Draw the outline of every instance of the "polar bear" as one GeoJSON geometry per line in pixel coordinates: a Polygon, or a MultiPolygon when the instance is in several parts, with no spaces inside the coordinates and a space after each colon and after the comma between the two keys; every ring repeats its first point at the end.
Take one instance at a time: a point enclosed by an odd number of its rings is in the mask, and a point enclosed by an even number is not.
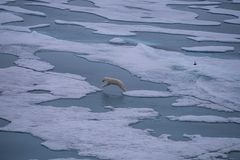
{"type": "Polygon", "coordinates": [[[109,77],[104,77],[102,81],[102,82],[106,83],[101,87],[105,87],[111,85],[115,85],[122,89],[124,92],[127,91],[127,90],[124,84],[121,80],[115,78],[109,77]]]}

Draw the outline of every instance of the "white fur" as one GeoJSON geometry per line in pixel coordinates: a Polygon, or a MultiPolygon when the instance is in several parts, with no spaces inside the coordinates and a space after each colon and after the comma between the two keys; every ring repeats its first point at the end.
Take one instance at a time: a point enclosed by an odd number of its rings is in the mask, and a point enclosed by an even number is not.
{"type": "Polygon", "coordinates": [[[126,91],[127,90],[124,84],[121,80],[115,78],[109,77],[104,77],[102,81],[106,83],[101,87],[105,87],[109,85],[115,85],[122,89],[124,91],[126,91]]]}

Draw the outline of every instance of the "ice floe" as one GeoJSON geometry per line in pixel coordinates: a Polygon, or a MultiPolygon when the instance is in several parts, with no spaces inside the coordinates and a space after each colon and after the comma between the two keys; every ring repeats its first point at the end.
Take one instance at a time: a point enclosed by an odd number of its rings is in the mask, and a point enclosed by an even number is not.
{"type": "Polygon", "coordinates": [[[191,101],[195,101],[198,106],[227,111],[240,111],[240,99],[238,95],[240,94],[240,86],[239,81],[240,73],[236,71],[236,68],[240,68],[239,60],[233,60],[204,57],[194,57],[183,54],[179,52],[174,52],[152,48],[143,44],[139,44],[136,46],[114,45],[108,44],[87,44],[61,40],[35,32],[28,33],[26,32],[17,32],[4,30],[0,30],[0,44],[5,45],[21,45],[38,46],[38,50],[50,50],[74,52],[90,60],[110,63],[126,69],[144,80],[146,80],[158,83],[165,83],[169,84],[169,89],[173,95],[179,96],[183,96],[181,100],[186,103],[187,101],[182,99],[192,97],[191,101]],[[198,65],[194,66],[192,62],[196,61],[198,65]]]}
{"type": "MultiPolygon", "coordinates": [[[[63,97],[68,98],[79,98],[84,96],[88,93],[94,92],[100,90],[95,87],[84,81],[83,77],[76,75],[72,76],[69,74],[63,74],[51,72],[37,72],[29,69],[25,69],[20,67],[10,67],[5,69],[0,69],[0,89],[2,92],[2,99],[5,95],[11,97],[12,94],[16,99],[15,103],[21,104],[21,102],[34,101],[34,96],[38,97],[34,94],[26,93],[30,90],[48,90],[57,98],[63,97]],[[21,97],[17,99],[16,97],[21,97]],[[26,97],[28,94],[28,98],[26,97]]],[[[39,96],[36,103],[43,101],[39,96]]],[[[50,98],[55,98],[53,97],[49,95],[50,98]]],[[[2,106],[4,101],[1,101],[2,106]]],[[[43,95],[46,97],[48,95],[43,95]]]]}
{"type": "Polygon", "coordinates": [[[40,12],[38,11],[34,11],[26,9],[20,7],[14,6],[0,5],[0,9],[8,11],[10,11],[18,13],[22,13],[31,15],[42,16],[46,16],[45,13],[40,12]]]}
{"type": "Polygon", "coordinates": [[[11,13],[5,12],[0,12],[0,24],[2,24],[12,22],[23,21],[23,18],[15,15],[11,13]]]}
{"type": "Polygon", "coordinates": [[[167,97],[172,96],[170,92],[165,91],[161,91],[145,90],[133,90],[129,91],[123,92],[124,95],[136,97],[167,97]]]}
{"type": "Polygon", "coordinates": [[[116,37],[112,39],[108,42],[115,44],[126,44],[127,43],[124,39],[116,37]]]}
{"type": "Polygon", "coordinates": [[[5,4],[9,2],[13,2],[17,0],[1,0],[0,3],[1,4],[5,4]]]}
{"type": "Polygon", "coordinates": [[[178,121],[182,121],[199,122],[216,123],[240,123],[240,118],[238,117],[227,117],[229,118],[222,117],[211,115],[196,116],[192,115],[186,115],[182,116],[167,116],[168,119],[178,121]]]}
{"type": "Polygon", "coordinates": [[[222,33],[203,31],[186,30],[178,29],[171,29],[167,28],[157,27],[146,25],[125,25],[121,24],[103,23],[97,23],[81,22],[71,21],[55,20],[55,23],[60,24],[67,24],[83,26],[90,29],[95,30],[92,32],[96,33],[110,35],[116,35],[123,36],[136,35],[135,31],[136,32],[151,32],[162,33],[171,34],[182,35],[186,35],[190,36],[187,38],[197,41],[207,41],[228,42],[240,42],[240,35],[238,34],[232,34],[222,33]]]}
{"type": "Polygon", "coordinates": [[[73,11],[90,13],[98,15],[113,20],[129,21],[140,22],[148,22],[171,23],[182,23],[186,24],[207,25],[218,25],[221,23],[211,21],[199,20],[195,18],[198,16],[196,13],[186,11],[182,11],[174,9],[168,6],[170,4],[186,4],[190,5],[209,4],[219,4],[219,2],[211,2],[207,1],[197,2],[185,2],[170,0],[160,0],[162,1],[155,0],[147,1],[141,0],[143,1],[133,0],[128,1],[108,0],[103,1],[99,0],[95,0],[91,2],[93,2],[96,7],[83,7],[70,5],[62,2],[58,2],[54,1],[52,2],[48,1],[48,3],[38,2],[32,2],[27,4],[31,5],[35,5],[46,6],[61,9],[67,9],[73,11]]]}
{"type": "Polygon", "coordinates": [[[33,31],[31,29],[41,28],[48,27],[51,25],[49,24],[37,24],[39,25],[25,26],[21,26],[7,25],[0,25],[0,30],[5,30],[20,31],[25,32],[29,32],[33,31]]]}
{"type": "Polygon", "coordinates": [[[38,71],[45,71],[50,70],[54,68],[54,66],[46,62],[34,59],[19,59],[16,61],[14,62],[19,66],[20,66],[31,69],[38,71]]]}
{"type": "Polygon", "coordinates": [[[240,3],[240,0],[232,0],[232,3],[240,3]]]}
{"type": "Polygon", "coordinates": [[[10,54],[14,55],[22,59],[41,59],[33,54],[34,53],[40,48],[36,46],[19,45],[3,45],[1,46],[0,47],[1,53],[10,54]]]}
{"type": "Polygon", "coordinates": [[[0,106],[0,116],[11,121],[11,123],[0,130],[9,131],[27,132],[39,137],[43,140],[42,144],[53,150],[77,150],[81,156],[97,156],[98,158],[105,159],[121,160],[122,159],[155,160],[161,157],[170,160],[179,160],[194,159],[207,160],[213,158],[224,157],[231,151],[240,151],[240,139],[234,138],[215,138],[196,136],[187,136],[191,139],[188,141],[174,141],[167,138],[166,136],[154,137],[150,135],[146,132],[139,129],[135,129],[129,126],[130,124],[138,122],[140,119],[149,118],[154,118],[158,114],[151,109],[145,108],[117,108],[112,111],[101,113],[95,113],[86,108],[78,107],[73,107],[61,108],[46,106],[18,107],[8,107],[0,106]]]}
{"type": "Polygon", "coordinates": [[[35,1],[49,3],[64,3],[62,4],[66,3],[66,4],[71,0],[32,0],[35,1]]]}
{"type": "Polygon", "coordinates": [[[227,9],[221,8],[218,7],[220,6],[189,6],[192,8],[196,8],[205,9],[209,11],[207,12],[219,14],[231,15],[237,17],[237,18],[232,19],[224,20],[224,22],[236,24],[240,24],[240,11],[236,10],[227,9]]]}
{"type": "Polygon", "coordinates": [[[194,47],[182,47],[182,49],[186,51],[199,52],[222,52],[233,51],[234,49],[234,47],[228,46],[198,46],[194,47]]]}
{"type": "Polygon", "coordinates": [[[112,110],[115,108],[111,106],[104,106],[104,108],[112,110]]]}
{"type": "Polygon", "coordinates": [[[225,111],[229,112],[233,110],[229,108],[228,108],[223,105],[219,105],[211,102],[211,101],[200,99],[198,97],[194,97],[189,95],[190,96],[183,96],[183,97],[176,100],[177,101],[173,103],[172,106],[177,107],[184,107],[193,106],[206,107],[212,109],[221,111],[225,111]]]}

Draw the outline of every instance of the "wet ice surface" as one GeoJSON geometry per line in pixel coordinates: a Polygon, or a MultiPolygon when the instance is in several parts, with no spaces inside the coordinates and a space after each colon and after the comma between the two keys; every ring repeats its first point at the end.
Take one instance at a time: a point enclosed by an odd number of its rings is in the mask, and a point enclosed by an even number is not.
{"type": "MultiPolygon", "coordinates": [[[[22,158],[49,159],[63,158],[90,159],[94,157],[80,157],[75,154],[77,151],[81,155],[93,156],[102,159],[155,159],[160,156],[166,159],[223,159],[230,152],[229,159],[239,159],[239,134],[239,99],[239,65],[239,31],[238,18],[233,16],[239,16],[238,6],[229,1],[172,1],[168,0],[160,1],[123,2],[115,1],[51,1],[47,0],[33,1],[20,0],[2,5],[0,15],[0,47],[1,53],[0,117],[12,121],[10,123],[0,120],[1,130],[7,131],[26,132],[32,134],[36,137],[26,134],[25,139],[38,145],[39,157],[34,151],[29,158],[27,152],[21,151],[22,158]],[[112,86],[99,90],[103,76],[112,76],[123,80],[129,91],[123,94],[117,87],[112,86]],[[45,151],[41,151],[40,142],[48,147],[45,151]],[[52,156],[49,149],[62,150],[68,151],[51,151],[52,156]],[[35,141],[38,136],[44,141],[35,141]],[[8,54],[16,55],[19,59],[14,58],[8,54]],[[197,134],[202,136],[187,136],[197,134]],[[197,65],[192,65],[195,60],[197,65]]],[[[7,132],[3,132],[4,139],[17,139],[15,147],[23,134],[7,132]]],[[[13,154],[3,154],[8,158],[17,151],[13,149],[1,152],[13,154]]],[[[7,146],[8,142],[4,141],[3,146],[7,146]]]]}

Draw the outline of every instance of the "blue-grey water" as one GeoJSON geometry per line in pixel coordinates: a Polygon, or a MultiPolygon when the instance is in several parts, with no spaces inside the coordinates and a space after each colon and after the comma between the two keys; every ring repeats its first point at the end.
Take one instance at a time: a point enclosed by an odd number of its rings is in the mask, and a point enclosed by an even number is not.
{"type": "Polygon", "coordinates": [[[17,57],[9,54],[6,54],[0,53],[0,68],[4,68],[9,67],[13,65],[14,65],[14,61],[17,60],[17,57]]]}

